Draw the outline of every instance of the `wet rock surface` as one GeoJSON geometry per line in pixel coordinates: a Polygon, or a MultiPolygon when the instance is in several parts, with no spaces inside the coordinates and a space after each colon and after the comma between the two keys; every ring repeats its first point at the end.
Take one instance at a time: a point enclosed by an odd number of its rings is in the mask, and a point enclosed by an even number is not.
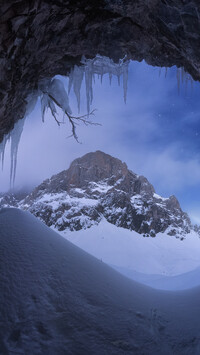
{"type": "Polygon", "coordinates": [[[38,88],[38,82],[44,78],[51,78],[57,74],[68,75],[70,70],[75,64],[79,65],[83,55],[89,58],[93,58],[98,54],[109,57],[116,61],[127,55],[127,58],[140,61],[144,59],[151,65],[169,67],[173,65],[184,68],[195,80],[200,80],[200,3],[196,0],[189,1],[162,0],[139,0],[135,1],[127,0],[97,0],[66,1],[60,0],[49,2],[42,0],[32,0],[26,1],[13,0],[8,2],[3,1],[0,10],[0,97],[1,101],[0,114],[0,139],[13,128],[14,123],[25,115],[27,95],[38,88]]]}

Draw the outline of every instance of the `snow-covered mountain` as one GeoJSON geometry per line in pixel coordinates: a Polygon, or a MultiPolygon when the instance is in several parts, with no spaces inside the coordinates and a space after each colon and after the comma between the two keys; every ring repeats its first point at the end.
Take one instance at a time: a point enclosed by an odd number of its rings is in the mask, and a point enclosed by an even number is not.
{"type": "Polygon", "coordinates": [[[183,212],[175,196],[164,198],[155,193],[154,188],[145,177],[140,176],[129,170],[126,164],[115,158],[100,151],[97,151],[93,153],[89,153],[73,161],[68,170],[65,170],[45,181],[23,199],[12,195],[2,196],[0,202],[2,207],[14,206],[29,211],[50,226],[59,231],[69,230],[74,231],[85,229],[98,224],[104,219],[113,224],[139,233],[145,236],[155,237],[159,232],[165,232],[169,235],[183,238],[194,229],[187,214],[183,212]]]}

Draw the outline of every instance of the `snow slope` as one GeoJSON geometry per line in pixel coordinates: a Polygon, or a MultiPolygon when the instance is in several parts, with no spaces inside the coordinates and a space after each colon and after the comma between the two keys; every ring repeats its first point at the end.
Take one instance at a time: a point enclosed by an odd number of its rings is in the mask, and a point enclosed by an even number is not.
{"type": "Polygon", "coordinates": [[[54,355],[75,354],[85,355],[122,354],[200,354],[199,329],[200,306],[199,299],[200,292],[199,288],[183,292],[169,292],[157,291],[127,279],[102,262],[89,255],[66,240],[50,229],[28,213],[15,209],[5,209],[0,212],[0,324],[0,354],[6,354],[54,355]]]}
{"type": "Polygon", "coordinates": [[[190,289],[195,287],[200,286],[200,267],[197,268],[189,272],[173,276],[165,276],[157,274],[146,274],[137,272],[130,269],[122,268],[115,265],[112,267],[124,275],[136,281],[154,288],[162,290],[169,290],[173,291],[190,289]]]}
{"type": "Polygon", "coordinates": [[[87,230],[82,230],[74,232],[60,232],[63,236],[76,245],[98,258],[109,264],[122,268],[147,274],[156,274],[172,276],[184,273],[192,270],[200,266],[200,240],[199,235],[192,231],[183,241],[165,233],[158,233],[155,238],[148,238],[142,237],[137,232],[118,227],[103,220],[98,226],[94,226],[87,230]]]}

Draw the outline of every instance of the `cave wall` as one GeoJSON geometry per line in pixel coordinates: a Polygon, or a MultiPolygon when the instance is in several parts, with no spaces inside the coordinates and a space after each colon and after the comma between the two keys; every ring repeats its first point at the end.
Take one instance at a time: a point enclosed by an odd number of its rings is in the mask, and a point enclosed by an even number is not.
{"type": "Polygon", "coordinates": [[[195,80],[200,80],[200,2],[196,0],[160,0],[86,0],[58,0],[54,1],[36,0],[23,1],[17,0],[12,0],[8,2],[2,1],[0,8],[0,97],[1,101],[0,110],[0,139],[13,128],[15,122],[24,116],[26,105],[27,94],[37,88],[38,81],[46,77],[50,78],[57,74],[67,75],[74,64],[80,64],[82,55],[91,58],[98,54],[107,56],[117,61],[125,55],[130,59],[140,61],[145,59],[147,63],[152,65],[169,67],[173,65],[184,68],[195,80]]]}

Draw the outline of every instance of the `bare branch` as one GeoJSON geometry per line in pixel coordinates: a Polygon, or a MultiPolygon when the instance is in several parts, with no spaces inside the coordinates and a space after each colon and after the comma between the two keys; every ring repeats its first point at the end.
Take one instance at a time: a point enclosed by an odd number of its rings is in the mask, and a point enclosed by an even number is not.
{"type": "MultiPolygon", "coordinates": [[[[97,109],[93,109],[90,113],[84,115],[78,116],[73,116],[69,114],[65,109],[64,112],[68,118],[69,122],[70,122],[71,126],[72,135],[68,137],[72,137],[73,136],[78,143],[80,143],[76,132],[76,127],[78,124],[78,122],[81,122],[87,126],[90,125],[100,126],[101,124],[94,122],[90,121],[90,116],[94,115],[94,113],[96,110],[97,109]]],[[[62,106],[59,103],[52,95],[47,92],[46,93],[53,102],[59,107],[63,110],[62,106]]],[[[58,121],[55,110],[50,106],[51,112],[58,125],[65,123],[63,122],[58,121]]]]}

